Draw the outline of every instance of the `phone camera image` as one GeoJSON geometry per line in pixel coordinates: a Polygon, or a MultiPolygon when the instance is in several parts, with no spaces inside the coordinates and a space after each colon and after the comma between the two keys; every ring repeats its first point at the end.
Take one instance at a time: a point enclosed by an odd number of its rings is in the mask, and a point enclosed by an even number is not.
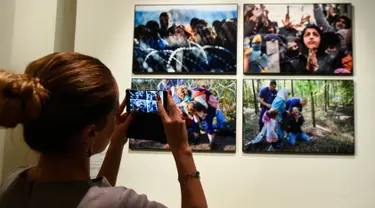
{"type": "Polygon", "coordinates": [[[157,97],[158,93],[162,101],[163,99],[163,91],[140,91],[132,90],[128,93],[130,93],[130,111],[135,112],[153,113],[157,113],[158,112],[157,101],[157,97]]]}
{"type": "MultiPolygon", "coordinates": [[[[155,90],[159,94],[164,103],[163,107],[170,112],[174,111],[184,122],[186,129],[189,144],[193,151],[228,152],[236,152],[236,108],[237,83],[235,79],[141,79],[132,79],[132,89],[135,91],[147,91],[148,111],[153,112],[157,111],[152,106],[156,99],[155,90]],[[170,101],[174,106],[168,105],[170,101]]],[[[155,113],[137,113],[134,121],[134,125],[130,128],[129,139],[129,148],[133,150],[170,150],[165,133],[163,122],[160,115],[155,113]],[[145,123],[149,124],[146,129],[145,123]]]]}

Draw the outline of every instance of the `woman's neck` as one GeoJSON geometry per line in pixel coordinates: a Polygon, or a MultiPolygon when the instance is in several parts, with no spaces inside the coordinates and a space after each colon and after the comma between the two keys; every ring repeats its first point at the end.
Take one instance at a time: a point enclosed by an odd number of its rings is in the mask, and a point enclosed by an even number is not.
{"type": "Polygon", "coordinates": [[[90,180],[90,167],[89,158],[83,154],[82,155],[72,154],[61,155],[57,156],[53,155],[45,155],[41,154],[38,165],[31,169],[28,173],[28,179],[43,182],[56,182],[71,181],[86,180],[90,180]]]}

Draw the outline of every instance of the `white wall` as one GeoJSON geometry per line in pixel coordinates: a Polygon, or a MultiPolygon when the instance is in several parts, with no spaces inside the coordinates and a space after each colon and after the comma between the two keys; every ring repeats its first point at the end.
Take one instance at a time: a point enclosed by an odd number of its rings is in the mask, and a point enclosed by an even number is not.
{"type": "MultiPolygon", "coordinates": [[[[371,109],[369,102],[374,100],[374,94],[368,86],[374,75],[369,59],[374,47],[370,42],[374,29],[370,27],[374,14],[371,8],[375,6],[373,1],[353,1],[355,8],[355,49],[357,53],[355,64],[356,72],[354,78],[356,85],[356,157],[325,156],[303,156],[281,155],[274,156],[260,155],[244,155],[241,150],[242,143],[241,106],[238,106],[238,118],[237,154],[195,154],[197,165],[202,174],[202,179],[210,207],[370,207],[374,207],[375,180],[374,155],[372,148],[375,143],[369,128],[371,124],[365,122],[365,118],[373,117],[364,109],[371,109]]],[[[76,51],[90,54],[98,57],[113,70],[121,89],[130,88],[132,53],[133,7],[134,3],[155,3],[155,1],[142,1],[114,0],[109,3],[98,0],[78,0],[78,7],[76,42],[76,51]]],[[[163,202],[171,207],[178,207],[180,198],[174,163],[170,154],[153,152],[129,152],[127,149],[124,155],[119,178],[119,184],[134,188],[141,193],[146,193],[151,199],[163,202]]],[[[238,103],[242,102],[242,81],[241,67],[237,76],[238,80],[238,103]]],[[[241,39],[242,26],[238,31],[241,39]]],[[[238,59],[240,63],[237,65],[242,66],[242,60],[238,59]]],[[[176,1],[180,3],[190,3],[185,1],[176,1]]],[[[200,4],[202,1],[193,1],[200,4]]],[[[241,41],[238,41],[241,49],[241,41]]],[[[162,1],[166,3],[173,1],[162,1]]]]}
{"type": "MultiPolygon", "coordinates": [[[[14,10],[14,0],[2,0],[0,3],[0,69],[9,69],[10,65],[10,58],[12,43],[13,28],[14,10]]],[[[2,178],[2,173],[4,150],[5,141],[8,135],[8,131],[4,129],[0,129],[0,183],[2,178]]]]}
{"type": "MultiPolygon", "coordinates": [[[[375,77],[375,72],[372,65],[375,45],[373,39],[375,32],[373,25],[375,2],[371,0],[363,1],[356,1],[351,1],[355,7],[355,66],[356,140],[356,155],[352,157],[338,156],[265,155],[249,154],[243,154],[241,149],[242,143],[242,83],[243,77],[253,78],[257,76],[244,76],[240,67],[236,77],[238,81],[238,110],[237,115],[238,121],[237,150],[236,154],[219,154],[195,153],[196,165],[201,172],[203,185],[208,199],[209,207],[220,208],[234,207],[238,208],[253,207],[261,208],[265,207],[306,208],[326,207],[349,208],[375,208],[375,150],[375,141],[373,131],[373,122],[365,122],[375,116],[371,105],[375,100],[373,90],[369,85],[375,77]]],[[[236,3],[240,4],[239,21],[239,29],[238,54],[242,54],[242,6],[245,1],[228,0],[224,1],[218,0],[195,1],[173,0],[156,1],[148,0],[113,0],[109,1],[95,0],[78,0],[77,24],[75,50],[79,52],[90,54],[99,58],[112,69],[118,81],[123,98],[125,89],[131,86],[132,45],[134,14],[134,4],[158,3],[162,4],[173,3],[236,3]]],[[[123,157],[118,184],[133,188],[140,193],[146,193],[150,199],[159,201],[171,207],[180,207],[180,197],[175,167],[172,157],[169,153],[151,152],[132,152],[126,149],[123,157]]],[[[315,2],[310,0],[294,0],[295,3],[301,2],[308,3],[315,2]]],[[[238,56],[238,66],[242,65],[242,59],[238,56]]],[[[272,2],[284,2],[274,0],[272,2]]],[[[178,77],[172,75],[168,77],[178,77]]]]}
{"type": "Polygon", "coordinates": [[[1,1],[0,2],[0,52],[0,68],[9,68],[10,61],[11,45],[12,41],[13,29],[14,9],[14,0],[3,0],[1,1]]]}
{"type": "MultiPolygon", "coordinates": [[[[0,52],[1,58],[0,67],[5,67],[14,72],[23,73],[27,64],[36,59],[56,51],[73,51],[74,47],[76,0],[0,0],[0,29],[1,33],[0,40],[0,52]],[[1,65],[4,60],[5,65],[1,65]]],[[[22,127],[18,126],[17,128],[10,130],[7,137],[0,129],[0,171],[4,177],[9,171],[20,166],[34,164],[37,162],[37,154],[30,150],[24,142],[22,127]]]]}
{"type": "MultiPolygon", "coordinates": [[[[306,207],[375,208],[375,169],[374,162],[375,154],[372,122],[366,122],[375,116],[371,104],[375,101],[373,91],[369,85],[375,76],[371,60],[375,46],[373,39],[374,29],[373,25],[375,2],[371,0],[360,1],[352,1],[355,7],[355,64],[356,140],[356,153],[355,157],[324,156],[262,155],[246,155],[241,152],[242,140],[242,116],[241,105],[238,105],[238,121],[237,150],[236,154],[195,154],[196,163],[202,174],[202,180],[210,207],[259,207],[306,207]]],[[[156,3],[151,0],[113,0],[109,1],[95,0],[79,0],[75,51],[97,56],[112,69],[123,91],[130,86],[131,75],[133,23],[133,4],[138,3],[156,3]]],[[[1,0],[0,8],[0,67],[6,67],[19,72],[23,71],[26,64],[34,59],[52,52],[56,49],[56,15],[57,0],[1,0]],[[8,18],[3,18],[4,12],[2,8],[11,8],[15,6],[14,21],[11,14],[5,13],[8,18]],[[4,28],[9,29],[4,37],[4,28]],[[11,43],[11,48],[2,46],[11,43]],[[10,64],[1,64],[8,59],[10,64]],[[3,20],[8,22],[4,26],[3,20]],[[10,25],[8,21],[13,21],[10,25]]],[[[171,207],[179,207],[180,196],[174,163],[170,154],[154,152],[130,152],[125,150],[118,183],[133,188],[140,193],[146,193],[150,199],[159,201],[171,207]]],[[[0,141],[0,166],[3,158],[3,174],[18,165],[35,163],[35,155],[25,147],[21,147],[22,139],[21,130],[13,130],[11,139],[6,141],[5,146],[6,151],[3,155],[0,141]]],[[[231,0],[224,1],[216,0],[196,1],[170,0],[159,3],[238,3],[241,7],[239,15],[242,16],[242,0],[237,1],[231,0]]],[[[242,69],[240,68],[237,77],[238,83],[238,103],[242,103],[242,69]]],[[[239,17],[239,40],[242,32],[242,19],[239,17]]],[[[311,3],[312,1],[295,0],[295,2],[311,3]]],[[[239,53],[240,55],[243,42],[239,41],[239,53]]],[[[242,59],[238,58],[238,65],[242,66],[242,59]]],[[[0,140],[4,134],[0,131],[0,140]]]]}

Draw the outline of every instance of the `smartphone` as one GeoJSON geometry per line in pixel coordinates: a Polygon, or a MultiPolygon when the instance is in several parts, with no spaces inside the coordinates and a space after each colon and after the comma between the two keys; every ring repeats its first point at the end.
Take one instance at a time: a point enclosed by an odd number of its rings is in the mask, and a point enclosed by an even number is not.
{"type": "Polygon", "coordinates": [[[166,105],[167,91],[157,90],[135,90],[131,89],[126,91],[127,107],[127,112],[151,113],[157,113],[159,112],[157,104],[157,95],[159,95],[163,104],[163,105],[166,110],[166,105]]]}
{"type": "Polygon", "coordinates": [[[127,104],[126,109],[127,113],[134,112],[133,120],[131,124],[128,129],[127,136],[132,139],[145,140],[157,141],[164,144],[167,143],[166,134],[165,136],[164,127],[160,115],[158,114],[159,110],[157,104],[157,95],[159,95],[163,104],[163,108],[167,109],[167,91],[155,90],[138,90],[130,89],[126,91],[126,102],[127,104]]]}

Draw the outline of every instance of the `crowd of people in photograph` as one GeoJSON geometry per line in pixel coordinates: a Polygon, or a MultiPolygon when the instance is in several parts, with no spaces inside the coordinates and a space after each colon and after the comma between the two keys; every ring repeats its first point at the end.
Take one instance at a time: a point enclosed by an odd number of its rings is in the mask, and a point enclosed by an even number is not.
{"type": "Polygon", "coordinates": [[[182,118],[186,121],[187,128],[191,136],[190,139],[191,144],[197,144],[200,140],[202,129],[206,135],[207,134],[210,143],[210,147],[213,148],[215,144],[215,129],[223,128],[226,121],[225,117],[223,113],[220,109],[219,103],[219,99],[215,96],[212,93],[205,85],[201,85],[197,87],[190,88],[186,86],[184,80],[173,80],[163,79],[158,85],[158,90],[166,90],[170,91],[182,118]],[[216,122],[214,122],[214,118],[216,118],[216,122]]]}
{"type": "Polygon", "coordinates": [[[275,80],[271,80],[270,85],[261,89],[257,98],[261,108],[258,121],[259,127],[259,134],[252,140],[245,145],[245,149],[250,146],[266,140],[270,145],[268,151],[273,151],[278,150],[283,147],[284,141],[295,146],[297,139],[308,142],[312,139],[307,134],[303,132],[302,127],[305,121],[302,114],[303,108],[308,102],[308,100],[304,98],[294,97],[289,98],[290,92],[288,88],[283,88],[277,91],[277,84],[275,80]]]}
{"type": "MultiPolygon", "coordinates": [[[[253,73],[270,72],[269,59],[270,54],[275,53],[272,48],[267,48],[267,42],[278,42],[278,47],[277,52],[278,72],[283,73],[326,74],[351,74],[353,70],[352,56],[352,27],[351,18],[346,15],[339,15],[339,13],[346,14],[346,11],[339,10],[339,7],[330,7],[326,15],[324,12],[326,7],[316,4],[313,5],[313,12],[314,18],[308,15],[302,16],[299,22],[292,22],[289,13],[286,13],[285,17],[282,21],[283,25],[279,25],[277,21],[269,19],[269,14],[273,12],[268,10],[264,4],[257,5],[247,5],[244,15],[244,72],[253,73]]],[[[349,10],[349,4],[346,8],[349,10]]]]}
{"type": "Polygon", "coordinates": [[[237,25],[237,18],[220,20],[214,20],[210,26],[204,19],[195,18],[191,18],[190,25],[171,23],[179,20],[172,20],[172,15],[167,12],[162,12],[159,17],[159,21],[155,20],[150,20],[144,25],[139,25],[135,27],[134,36],[134,50],[133,71],[138,72],[236,72],[237,25]]]}

